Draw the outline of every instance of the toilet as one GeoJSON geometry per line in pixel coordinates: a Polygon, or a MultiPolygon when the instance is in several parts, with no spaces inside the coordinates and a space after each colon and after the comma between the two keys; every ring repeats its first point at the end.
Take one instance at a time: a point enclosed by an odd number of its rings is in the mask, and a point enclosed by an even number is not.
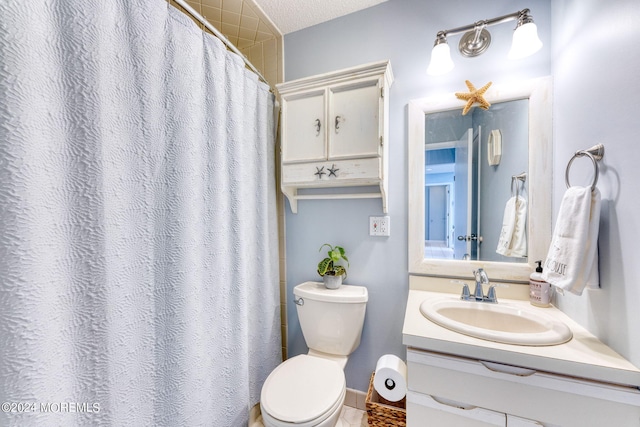
{"type": "Polygon", "coordinates": [[[346,384],[344,369],[350,354],[359,346],[365,315],[368,293],[366,287],[343,285],[337,289],[327,289],[321,282],[305,282],[295,287],[293,293],[302,332],[309,350],[308,354],[299,355],[286,360],[274,369],[265,381],[261,391],[260,407],[263,424],[267,427],[340,427],[339,419],[346,393],[346,384]]]}

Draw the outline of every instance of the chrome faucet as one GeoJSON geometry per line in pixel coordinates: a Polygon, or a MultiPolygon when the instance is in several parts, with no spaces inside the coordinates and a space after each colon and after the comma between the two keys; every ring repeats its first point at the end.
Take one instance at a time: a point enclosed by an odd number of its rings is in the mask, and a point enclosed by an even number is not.
{"type": "Polygon", "coordinates": [[[497,298],[495,290],[495,285],[490,283],[488,276],[482,268],[478,268],[480,269],[473,271],[476,283],[474,293],[474,297],[476,301],[482,302],[497,303],[497,298]],[[487,295],[484,295],[483,288],[484,283],[490,286],[489,287],[487,295]]]}
{"type": "MultiPolygon", "coordinates": [[[[464,282],[457,280],[452,280],[451,282],[463,285],[462,292],[460,296],[460,300],[493,303],[498,303],[495,288],[497,284],[490,284],[488,276],[482,268],[478,268],[480,269],[473,271],[476,284],[473,295],[471,294],[469,286],[464,282]],[[484,284],[489,285],[488,293],[484,296],[483,287],[484,284]]],[[[507,286],[502,284],[501,284],[498,286],[507,286]]]]}
{"type": "Polygon", "coordinates": [[[472,272],[474,275],[476,284],[475,285],[474,296],[477,301],[484,301],[483,284],[488,284],[489,280],[487,275],[485,271],[481,268],[472,272]]]}

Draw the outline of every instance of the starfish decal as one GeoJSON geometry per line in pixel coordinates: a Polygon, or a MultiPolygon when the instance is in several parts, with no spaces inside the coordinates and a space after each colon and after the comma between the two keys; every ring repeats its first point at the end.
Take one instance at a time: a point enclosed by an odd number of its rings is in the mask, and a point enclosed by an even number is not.
{"type": "Polygon", "coordinates": [[[476,89],[474,85],[470,81],[466,80],[465,82],[469,90],[469,93],[465,93],[455,92],[456,98],[468,101],[463,109],[462,115],[466,115],[469,111],[476,103],[480,104],[479,107],[483,109],[488,110],[491,104],[482,97],[487,90],[491,86],[492,82],[490,82],[479,89],[476,89]]]}
{"type": "Polygon", "coordinates": [[[316,175],[317,175],[319,179],[322,179],[322,176],[326,174],[326,172],[324,172],[324,166],[320,167],[320,168],[316,166],[317,171],[313,174],[316,175]]]}
{"type": "Polygon", "coordinates": [[[333,176],[337,177],[337,176],[336,172],[340,170],[341,169],[336,168],[334,163],[333,163],[331,168],[328,168],[329,174],[328,176],[330,177],[333,176]]]}

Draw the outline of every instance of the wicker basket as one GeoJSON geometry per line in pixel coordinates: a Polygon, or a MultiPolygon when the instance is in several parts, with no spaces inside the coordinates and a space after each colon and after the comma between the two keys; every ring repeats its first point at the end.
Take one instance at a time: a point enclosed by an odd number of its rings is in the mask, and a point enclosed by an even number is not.
{"type": "Polygon", "coordinates": [[[388,426],[406,426],[406,397],[397,402],[391,402],[379,396],[373,385],[374,381],[375,371],[371,376],[365,404],[368,417],[368,425],[379,427],[388,426]]]}

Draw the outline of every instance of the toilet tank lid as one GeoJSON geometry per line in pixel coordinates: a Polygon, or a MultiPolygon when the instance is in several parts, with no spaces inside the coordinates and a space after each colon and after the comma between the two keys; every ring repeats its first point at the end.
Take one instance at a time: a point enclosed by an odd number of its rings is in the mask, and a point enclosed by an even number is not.
{"type": "Polygon", "coordinates": [[[295,296],[317,301],[321,301],[343,303],[360,303],[368,301],[368,293],[367,288],[360,286],[348,285],[344,284],[337,289],[327,289],[322,282],[313,282],[309,281],[296,286],[293,291],[295,296]]]}

